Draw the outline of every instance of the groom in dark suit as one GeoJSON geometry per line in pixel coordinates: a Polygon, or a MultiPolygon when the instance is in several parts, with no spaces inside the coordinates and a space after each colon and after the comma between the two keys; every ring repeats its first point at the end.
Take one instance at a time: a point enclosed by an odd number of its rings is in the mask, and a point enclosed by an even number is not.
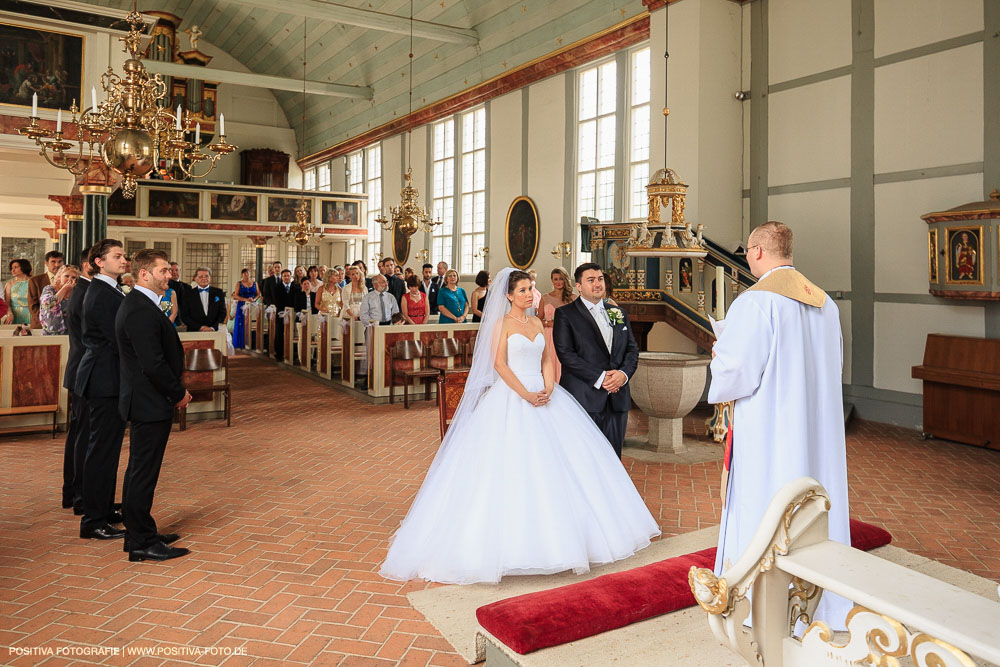
{"type": "Polygon", "coordinates": [[[180,537],[175,534],[159,534],[151,514],[154,493],[172,424],[175,407],[185,407],[192,398],[181,382],[184,352],[175,328],[159,306],[168,284],[171,271],[164,251],[146,248],[137,253],[131,263],[136,286],[125,298],[114,320],[120,359],[120,394],[118,406],[122,419],[131,422],[128,464],[123,485],[123,513],[126,526],[125,547],[131,561],[172,559],[190,553],[187,549],[166,546],[180,537]]]}
{"type": "Polygon", "coordinates": [[[569,305],[556,309],[553,330],[553,342],[562,370],[560,385],[573,395],[613,446],[617,455],[621,457],[631,400],[628,382],[637,368],[639,350],[626,314],[614,304],[605,301],[606,287],[601,267],[593,263],[585,263],[576,268],[574,275],[577,289],[581,296],[569,305]]]}

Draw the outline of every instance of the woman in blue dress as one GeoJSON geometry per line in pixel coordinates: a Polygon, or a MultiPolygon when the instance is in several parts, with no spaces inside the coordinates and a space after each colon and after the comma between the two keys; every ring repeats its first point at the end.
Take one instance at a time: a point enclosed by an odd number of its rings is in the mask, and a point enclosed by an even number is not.
{"type": "Polygon", "coordinates": [[[245,268],[241,271],[241,280],[237,285],[232,295],[233,300],[237,303],[236,313],[233,330],[233,344],[238,347],[244,347],[245,318],[242,306],[245,303],[256,301],[259,295],[259,291],[256,282],[252,279],[249,269],[245,268]]]}
{"type": "Polygon", "coordinates": [[[178,313],[178,305],[176,293],[172,288],[167,287],[164,294],[161,298],[160,302],[160,306],[164,313],[173,324],[178,327],[177,317],[178,313]]]}
{"type": "Polygon", "coordinates": [[[469,312],[469,302],[464,289],[458,286],[459,274],[455,269],[449,269],[445,275],[445,285],[440,291],[437,298],[437,303],[439,314],[439,323],[464,323],[469,312]]]}

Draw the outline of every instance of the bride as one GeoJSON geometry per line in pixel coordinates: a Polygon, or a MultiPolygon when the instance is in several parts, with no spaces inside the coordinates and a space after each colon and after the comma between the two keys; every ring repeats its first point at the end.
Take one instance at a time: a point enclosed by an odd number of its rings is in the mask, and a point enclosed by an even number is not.
{"type": "Polygon", "coordinates": [[[573,397],[554,382],[553,350],[546,345],[541,321],[525,312],[532,304],[531,280],[526,272],[507,268],[500,272],[488,293],[474,357],[462,400],[412,506],[394,537],[380,574],[387,579],[403,581],[419,578],[448,584],[497,583],[505,575],[550,574],[571,569],[578,575],[589,571],[590,565],[620,560],[645,547],[661,532],[608,441],[573,397]]]}

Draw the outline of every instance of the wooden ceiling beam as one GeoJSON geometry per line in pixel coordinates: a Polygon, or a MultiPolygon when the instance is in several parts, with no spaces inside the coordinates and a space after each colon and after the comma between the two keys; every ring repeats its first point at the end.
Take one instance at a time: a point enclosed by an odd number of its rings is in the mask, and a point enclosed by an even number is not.
{"type": "MultiPolygon", "coordinates": [[[[267,75],[257,73],[241,72],[149,60],[144,60],[143,63],[149,71],[167,76],[172,76],[261,88],[302,93],[304,82],[300,79],[267,75]]],[[[304,91],[308,94],[371,100],[373,96],[372,87],[366,87],[306,80],[304,91]]]]}
{"type": "MultiPolygon", "coordinates": [[[[277,4],[272,0],[217,0],[221,2],[238,2],[242,5],[256,7],[272,11],[276,9],[286,13],[313,19],[356,26],[374,30],[406,35],[410,33],[411,26],[409,18],[370,10],[356,8],[319,0],[283,0],[277,4]]],[[[437,41],[467,45],[476,45],[480,40],[475,30],[450,26],[419,20],[413,20],[413,36],[437,41]]]]}

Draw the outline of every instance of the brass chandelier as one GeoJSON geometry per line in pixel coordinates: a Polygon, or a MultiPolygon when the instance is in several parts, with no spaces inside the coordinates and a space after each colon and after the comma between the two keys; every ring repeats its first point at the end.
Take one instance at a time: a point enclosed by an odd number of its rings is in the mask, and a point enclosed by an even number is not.
{"type": "MultiPolygon", "coordinates": [[[[416,232],[431,232],[438,225],[442,224],[442,220],[434,220],[432,212],[428,208],[419,207],[419,191],[412,186],[412,167],[408,165],[412,153],[408,149],[407,154],[408,166],[405,175],[405,185],[400,191],[401,205],[390,207],[390,219],[382,213],[375,220],[386,231],[395,229],[409,238],[416,232]]],[[[409,61],[409,111],[408,118],[412,116],[413,78],[413,0],[410,1],[410,38],[409,61]]],[[[410,129],[407,133],[407,141],[412,146],[410,129]]]]}
{"type": "Polygon", "coordinates": [[[127,199],[134,198],[137,180],[151,171],[163,156],[188,177],[201,178],[211,172],[220,158],[239,149],[226,141],[224,115],[219,117],[219,140],[208,146],[213,155],[202,152],[200,144],[200,123],[192,127],[191,117],[178,106],[176,116],[162,106],[168,89],[161,75],[150,75],[141,61],[139,52],[143,21],[135,6],[124,19],[130,26],[128,34],[120,38],[129,57],[123,65],[124,77],[118,76],[111,67],[101,76],[101,86],[107,98],[98,104],[95,87],[91,91],[91,105],[81,110],[74,99],[70,108],[71,122],[77,126],[76,143],[71,142],[62,127],[62,110],[58,112],[55,131],[40,126],[35,95],[30,123],[19,130],[20,134],[34,140],[41,150],[40,154],[52,165],[78,175],[88,172],[98,160],[122,177],[122,194],[127,199]],[[194,141],[189,141],[187,135],[194,131],[194,141]]]}

